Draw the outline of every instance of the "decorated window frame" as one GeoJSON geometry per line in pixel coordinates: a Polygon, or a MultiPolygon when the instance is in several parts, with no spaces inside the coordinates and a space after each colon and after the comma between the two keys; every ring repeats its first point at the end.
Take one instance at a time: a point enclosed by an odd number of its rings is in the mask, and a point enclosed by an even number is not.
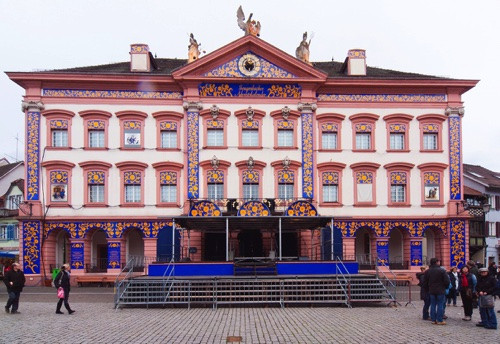
{"type": "Polygon", "coordinates": [[[182,120],[184,116],[182,113],[175,112],[171,111],[161,111],[151,114],[156,121],[156,149],[159,151],[181,151],[181,146],[182,120]],[[176,131],[176,143],[175,147],[162,147],[162,136],[163,132],[173,132],[176,131]]]}
{"type": "Polygon", "coordinates": [[[79,165],[83,171],[83,176],[84,184],[83,182],[84,205],[86,207],[108,207],[108,196],[109,174],[109,170],[112,166],[111,164],[106,162],[100,161],[87,161],[79,163],[79,165]],[[103,185],[103,199],[101,202],[97,201],[92,201],[90,196],[91,190],[92,185],[103,185]]]}
{"type": "Polygon", "coordinates": [[[148,164],[140,162],[130,161],[125,161],[114,164],[119,169],[120,173],[120,207],[144,207],[145,201],[145,182],[146,178],[145,172],[148,164]],[[141,200],[133,202],[126,202],[126,185],[140,185],[140,190],[139,194],[141,200]]]}
{"type": "Polygon", "coordinates": [[[420,134],[420,152],[433,153],[443,153],[443,143],[442,145],[443,137],[443,123],[448,118],[444,115],[436,114],[427,114],[416,117],[419,122],[420,134]],[[424,144],[424,137],[427,134],[433,134],[437,135],[437,145],[436,149],[427,149],[424,144]]]}
{"type": "Polygon", "coordinates": [[[376,147],[375,145],[376,141],[375,137],[376,135],[376,123],[380,117],[378,115],[367,113],[362,113],[358,114],[352,115],[348,118],[351,122],[352,128],[352,152],[376,152],[376,147]],[[362,134],[370,133],[369,143],[370,147],[365,149],[363,148],[357,148],[357,133],[362,134]]]}
{"type": "Polygon", "coordinates": [[[87,110],[79,112],[80,118],[81,116],[83,120],[84,130],[84,149],[89,150],[104,150],[108,149],[109,145],[108,137],[109,133],[108,126],[109,128],[109,119],[111,118],[112,114],[108,112],[99,110],[87,110]],[[90,134],[92,130],[98,130],[103,132],[104,138],[103,143],[103,147],[91,147],[90,134]]]}
{"type": "Polygon", "coordinates": [[[239,133],[238,138],[238,149],[262,149],[262,123],[266,113],[260,110],[249,108],[248,109],[235,111],[235,117],[237,118],[238,122],[239,133]],[[253,130],[257,131],[257,145],[251,146],[244,145],[243,141],[243,137],[245,130],[253,130]]]}
{"type": "Polygon", "coordinates": [[[361,162],[350,165],[353,174],[354,196],[354,207],[373,207],[377,206],[377,171],[381,164],[366,162],[361,162]],[[369,198],[371,194],[371,201],[369,198]],[[368,185],[370,186],[363,186],[368,185]]]}
{"type": "Polygon", "coordinates": [[[172,162],[160,162],[152,164],[152,165],[155,170],[156,176],[156,203],[157,207],[180,207],[183,201],[181,198],[182,194],[181,191],[181,187],[183,164],[172,162]],[[168,202],[162,201],[162,185],[175,185],[176,194],[176,198],[175,202],[168,202]]]}
{"type": "Polygon", "coordinates": [[[203,138],[203,149],[227,149],[227,127],[228,117],[230,116],[230,112],[226,110],[222,110],[215,106],[210,109],[206,109],[200,112],[200,117],[202,118],[203,138]],[[223,141],[221,145],[209,145],[208,139],[209,131],[211,130],[222,130],[222,141],[223,141]]]}
{"type": "Polygon", "coordinates": [[[338,114],[332,113],[324,113],[316,116],[318,127],[318,150],[326,152],[341,152],[342,150],[341,141],[342,123],[345,118],[345,115],[338,114]],[[323,136],[324,133],[336,133],[336,139],[335,148],[324,147],[323,136]]]}
{"type": "Polygon", "coordinates": [[[413,116],[405,114],[393,114],[382,117],[386,123],[387,137],[387,152],[404,153],[410,152],[409,142],[410,130],[410,123],[413,118],[413,116]],[[391,148],[391,138],[394,133],[399,134],[403,134],[403,149],[391,148]]]}
{"type": "Polygon", "coordinates": [[[46,138],[47,142],[46,149],[51,150],[70,150],[72,146],[72,139],[71,134],[72,120],[75,115],[76,114],[70,111],[57,109],[47,110],[42,112],[42,114],[45,118],[47,135],[46,138]],[[53,139],[53,135],[56,131],[65,132],[66,134],[66,145],[56,145],[53,139]]]}
{"type": "Polygon", "coordinates": [[[56,160],[43,162],[41,165],[45,170],[47,183],[47,190],[46,205],[53,207],[70,207],[72,203],[72,170],[75,164],[66,161],[56,160]]]}
{"type": "Polygon", "coordinates": [[[343,171],[346,165],[342,163],[328,162],[317,164],[318,175],[319,195],[318,202],[320,206],[325,207],[338,207],[342,206],[342,184],[343,171]],[[337,201],[324,201],[324,191],[323,189],[325,185],[337,185],[337,201]]]}
{"type": "Polygon", "coordinates": [[[301,163],[298,161],[290,160],[289,163],[288,168],[285,167],[282,160],[271,162],[271,166],[273,167],[274,178],[275,198],[281,201],[292,201],[299,198],[298,188],[299,180],[299,171],[301,167],[301,163]],[[280,184],[288,184],[287,181],[289,181],[292,186],[293,193],[293,197],[289,197],[283,198],[279,197],[279,190],[280,184]]]}
{"type": "Polygon", "coordinates": [[[287,109],[286,113],[283,109],[279,110],[271,111],[270,115],[273,119],[274,135],[274,150],[294,150],[298,149],[298,128],[298,122],[300,117],[300,113],[298,111],[287,109]],[[292,144],[289,146],[283,146],[279,145],[278,138],[280,130],[288,130],[292,132],[292,144]]]}
{"type": "Polygon", "coordinates": [[[220,198],[214,199],[209,198],[218,205],[222,205],[221,201],[227,198],[227,188],[228,168],[230,167],[231,163],[228,161],[212,159],[199,162],[202,170],[203,186],[204,189],[203,192],[205,198],[209,200],[208,189],[208,185],[211,181],[217,184],[222,184],[222,194],[220,198]]]}
{"type": "Polygon", "coordinates": [[[443,179],[445,175],[444,171],[448,168],[448,165],[443,163],[427,163],[416,166],[420,169],[421,187],[421,207],[444,207],[444,181],[443,179]]]}
{"type": "Polygon", "coordinates": [[[410,193],[411,186],[410,185],[410,181],[411,171],[415,164],[399,162],[383,165],[387,172],[388,197],[388,201],[387,203],[389,207],[407,207],[411,206],[410,193]],[[392,189],[398,187],[404,186],[404,201],[393,200],[392,195],[392,189]]]}
{"type": "Polygon", "coordinates": [[[239,178],[239,198],[246,200],[244,193],[244,184],[258,184],[258,196],[251,199],[262,199],[263,191],[262,187],[263,183],[263,171],[267,164],[264,162],[251,159],[247,159],[249,160],[239,161],[234,164],[238,168],[239,178]]]}
{"type": "Polygon", "coordinates": [[[144,132],[145,120],[148,116],[146,113],[137,111],[123,111],[115,113],[120,121],[120,149],[125,150],[143,150],[145,141],[144,132]]]}

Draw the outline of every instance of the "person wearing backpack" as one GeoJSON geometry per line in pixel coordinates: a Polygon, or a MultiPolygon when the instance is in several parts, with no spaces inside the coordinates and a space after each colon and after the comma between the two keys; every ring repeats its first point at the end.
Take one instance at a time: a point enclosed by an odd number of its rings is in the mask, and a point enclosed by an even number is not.
{"type": "Polygon", "coordinates": [[[446,325],[446,323],[443,319],[444,312],[443,307],[446,300],[445,293],[446,289],[450,284],[450,280],[446,271],[440,267],[440,260],[436,258],[431,258],[430,262],[431,264],[429,268],[424,275],[424,287],[428,290],[430,297],[430,313],[432,324],[442,325],[446,325]]]}
{"type": "Polygon", "coordinates": [[[59,298],[56,310],[56,314],[65,314],[61,311],[61,307],[63,303],[66,309],[71,316],[75,311],[71,309],[68,301],[69,297],[70,289],[70,264],[64,264],[61,268],[54,281],[55,287],[58,288],[62,288],[64,292],[64,298],[59,298]]]}

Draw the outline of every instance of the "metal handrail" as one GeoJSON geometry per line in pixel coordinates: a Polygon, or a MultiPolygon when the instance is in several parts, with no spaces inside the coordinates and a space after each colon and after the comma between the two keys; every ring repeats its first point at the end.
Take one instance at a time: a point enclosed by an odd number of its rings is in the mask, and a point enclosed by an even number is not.
{"type": "Polygon", "coordinates": [[[123,297],[124,292],[125,294],[126,287],[124,287],[120,294],[120,290],[123,285],[124,281],[128,280],[133,271],[134,264],[135,260],[135,257],[132,257],[127,263],[123,269],[122,269],[118,275],[115,280],[115,307],[119,306],[118,305],[119,300],[123,297]],[[120,280],[120,278],[127,268],[128,268],[127,275],[126,273],[125,277],[120,280]]]}
{"type": "MultiPolygon", "coordinates": [[[[172,277],[174,274],[175,265],[173,264],[174,262],[174,257],[172,257],[169,263],[166,268],[164,273],[162,277],[163,281],[163,289],[165,292],[165,303],[172,289],[174,283],[173,278],[170,283],[168,282],[170,281],[172,277]],[[168,291],[166,291],[166,287],[168,283],[169,285],[168,291]],[[167,275],[167,273],[170,269],[170,273],[167,275]]],[[[149,291],[148,293],[148,298],[149,296],[149,291]]]]}
{"type": "Polygon", "coordinates": [[[351,308],[350,301],[350,291],[349,293],[350,287],[350,274],[348,270],[340,258],[337,255],[336,259],[337,261],[347,274],[349,278],[348,280],[345,275],[341,270],[339,267],[339,264],[336,264],[336,278],[346,297],[346,303],[349,308],[351,308]],[[345,289],[343,284],[339,281],[339,275],[341,276],[344,282],[348,289],[348,290],[345,289]]]}
{"type": "Polygon", "coordinates": [[[380,262],[381,266],[382,266],[386,267],[388,272],[392,274],[393,278],[392,280],[386,276],[385,272],[379,269],[379,264],[376,264],[376,277],[379,278],[379,273],[381,273],[384,279],[388,282],[390,286],[393,291],[392,293],[388,290],[387,290],[390,296],[393,301],[394,302],[398,303],[396,297],[396,284],[392,281],[395,281],[397,278],[396,274],[391,270],[389,266],[387,266],[384,261],[380,262]]]}

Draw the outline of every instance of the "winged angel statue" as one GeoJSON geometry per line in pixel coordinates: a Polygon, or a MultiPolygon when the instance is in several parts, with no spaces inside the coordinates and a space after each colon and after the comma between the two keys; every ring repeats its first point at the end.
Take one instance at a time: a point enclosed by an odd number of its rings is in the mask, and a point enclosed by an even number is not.
{"type": "Polygon", "coordinates": [[[237,11],[237,15],[238,25],[244,32],[245,30],[245,35],[251,35],[259,37],[260,33],[261,25],[259,21],[252,20],[253,13],[251,13],[247,21],[245,23],[245,16],[243,11],[241,5],[240,5],[237,11]]]}

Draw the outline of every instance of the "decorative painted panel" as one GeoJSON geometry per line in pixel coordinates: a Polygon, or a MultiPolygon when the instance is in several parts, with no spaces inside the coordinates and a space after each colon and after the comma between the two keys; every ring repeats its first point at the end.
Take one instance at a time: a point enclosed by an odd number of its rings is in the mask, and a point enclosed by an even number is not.
{"type": "Polygon", "coordinates": [[[407,176],[406,172],[391,172],[390,175],[390,181],[392,185],[398,184],[403,185],[405,185],[407,182],[407,176]]]}
{"type": "Polygon", "coordinates": [[[294,122],[289,120],[278,120],[276,124],[278,130],[279,129],[286,129],[290,130],[294,129],[294,122]]]}
{"type": "Polygon", "coordinates": [[[26,199],[33,201],[39,201],[39,188],[40,156],[39,158],[40,150],[40,112],[28,112],[27,115],[26,152],[26,178],[27,184],[26,188],[27,192],[26,199]]]}
{"type": "Polygon", "coordinates": [[[139,121],[130,121],[126,120],[128,121],[124,121],[123,126],[125,130],[140,130],[142,125],[143,124],[139,121]]]}
{"type": "Polygon", "coordinates": [[[177,130],[178,126],[176,122],[166,121],[162,121],[164,122],[160,122],[160,130],[175,131],[177,130]]]}
{"type": "Polygon", "coordinates": [[[133,44],[135,45],[131,45],[131,53],[145,53],[149,52],[149,48],[148,45],[144,44],[133,44]]]}
{"type": "Polygon", "coordinates": [[[108,264],[107,268],[110,269],[117,269],[121,268],[120,262],[121,256],[121,243],[117,242],[108,242],[108,264]]]}
{"type": "Polygon", "coordinates": [[[56,89],[49,88],[41,90],[44,97],[81,98],[93,98],[116,99],[172,99],[181,100],[183,97],[183,93],[174,91],[145,91],[123,90],[97,90],[75,89],[56,89]]]}
{"type": "Polygon", "coordinates": [[[402,133],[406,132],[406,125],[404,124],[393,124],[389,125],[389,131],[392,133],[402,133]]]}
{"type": "Polygon", "coordinates": [[[286,216],[317,216],[318,214],[316,209],[310,202],[306,201],[297,201],[293,203],[292,203],[287,209],[285,213],[286,216]]]}
{"type": "Polygon", "coordinates": [[[87,174],[87,183],[90,184],[99,184],[101,185],[105,183],[105,172],[101,171],[88,171],[87,174]]]}
{"type": "Polygon", "coordinates": [[[127,184],[140,185],[141,183],[141,172],[129,171],[125,172],[124,173],[124,183],[127,184]]]}
{"type": "Polygon", "coordinates": [[[258,184],[260,180],[260,175],[259,171],[248,170],[244,170],[242,174],[242,182],[245,183],[254,183],[258,184]]]}
{"type": "Polygon", "coordinates": [[[80,269],[84,269],[84,244],[82,243],[71,243],[71,268],[74,269],[78,270],[80,269]]]}
{"type": "Polygon", "coordinates": [[[461,192],[461,178],[462,180],[461,171],[462,167],[461,154],[461,118],[458,116],[449,116],[449,154],[450,164],[449,168],[450,172],[450,200],[461,200],[462,197],[461,192]]]}
{"type": "Polygon", "coordinates": [[[466,259],[466,255],[465,220],[449,220],[450,234],[450,267],[456,267],[459,269],[465,265],[466,259]]]}
{"type": "Polygon", "coordinates": [[[68,172],[66,171],[55,170],[50,172],[50,182],[53,183],[60,183],[67,184],[68,182],[68,172]]]}
{"type": "Polygon", "coordinates": [[[436,172],[425,172],[424,175],[424,184],[429,185],[439,185],[440,183],[440,173],[436,172]]]}
{"type": "Polygon", "coordinates": [[[41,250],[41,223],[38,221],[28,221],[22,223],[22,232],[23,248],[22,252],[23,260],[23,270],[25,274],[40,274],[41,250]]]}
{"type": "Polygon", "coordinates": [[[209,120],[206,122],[208,130],[209,129],[223,129],[224,127],[224,121],[220,120],[209,120]]]}
{"type": "Polygon", "coordinates": [[[249,201],[245,203],[239,208],[239,210],[237,216],[246,216],[253,217],[264,216],[268,216],[270,215],[270,211],[268,207],[263,203],[256,201],[249,201]]]}
{"type": "Polygon", "coordinates": [[[295,78],[295,75],[275,65],[262,57],[249,52],[229,61],[205,73],[204,76],[213,77],[244,77],[248,76],[241,72],[242,60],[250,53],[256,61],[252,63],[255,69],[257,65],[260,70],[251,77],[268,78],[295,78]]]}
{"type": "Polygon", "coordinates": [[[366,58],[366,54],[365,50],[356,49],[352,49],[348,51],[348,57],[359,58],[366,58]]]}
{"type": "Polygon", "coordinates": [[[249,121],[251,120],[243,120],[241,125],[243,129],[259,129],[259,121],[255,120],[249,121]]]}
{"type": "Polygon", "coordinates": [[[218,206],[212,202],[206,201],[201,201],[194,204],[193,204],[189,212],[189,216],[200,216],[204,217],[213,216],[221,216],[221,212],[218,206]]]}
{"type": "Polygon", "coordinates": [[[387,265],[389,264],[389,242],[384,240],[385,241],[377,241],[376,243],[377,257],[377,264],[378,266],[387,265]]]}
{"type": "Polygon", "coordinates": [[[210,183],[223,183],[224,181],[224,174],[222,171],[218,170],[210,170],[208,171],[207,172],[207,182],[210,183]]]}
{"type": "Polygon", "coordinates": [[[323,172],[322,175],[322,184],[325,185],[338,185],[339,178],[339,174],[336,172],[323,172]]]}
{"type": "Polygon", "coordinates": [[[423,241],[420,240],[416,241],[411,241],[410,244],[410,260],[411,266],[421,266],[423,261],[422,260],[423,255],[422,250],[422,242],[423,241]]]}
{"type": "Polygon", "coordinates": [[[355,131],[358,133],[368,132],[372,132],[372,126],[373,125],[364,123],[360,123],[355,125],[355,131]]]}
{"type": "Polygon", "coordinates": [[[101,120],[91,120],[87,121],[87,128],[90,130],[104,130],[105,128],[105,121],[101,120]]]}
{"type": "Polygon", "coordinates": [[[188,140],[187,144],[188,164],[187,182],[188,188],[188,199],[195,199],[199,197],[199,113],[188,111],[187,114],[187,136],[188,140]]]}
{"type": "Polygon", "coordinates": [[[275,98],[289,98],[300,99],[302,90],[300,84],[239,84],[217,83],[201,83],[198,88],[200,96],[205,97],[252,97],[275,98]]]}
{"type": "Polygon", "coordinates": [[[446,102],[447,98],[446,94],[317,94],[318,101],[350,102],[380,102],[413,103],[423,103],[446,102]]]}
{"type": "Polygon", "coordinates": [[[424,126],[423,124],[422,131],[425,133],[435,133],[439,132],[439,125],[437,124],[425,124],[424,126]]]}
{"type": "Polygon", "coordinates": [[[373,182],[373,173],[371,172],[356,172],[356,180],[357,184],[372,184],[373,182]]]}
{"type": "Polygon", "coordinates": [[[49,124],[51,129],[68,129],[68,121],[66,120],[54,119],[56,120],[50,120],[49,124]]]}
{"type": "Polygon", "coordinates": [[[338,125],[334,123],[323,123],[321,126],[321,131],[324,132],[338,132],[338,125]]]}
{"type": "Polygon", "coordinates": [[[426,230],[433,228],[440,230],[443,236],[447,236],[448,230],[448,222],[439,220],[435,221],[406,221],[384,220],[378,221],[334,221],[334,227],[340,230],[344,237],[354,237],[357,230],[364,227],[369,229],[378,237],[387,237],[390,235],[390,231],[395,228],[400,228],[407,231],[410,237],[423,237],[426,230]]]}
{"type": "Polygon", "coordinates": [[[278,172],[278,183],[288,183],[293,184],[294,182],[294,173],[293,171],[281,170],[279,171],[278,172]]]}
{"type": "Polygon", "coordinates": [[[313,113],[304,113],[301,115],[302,129],[302,197],[312,199],[314,194],[314,182],[313,159],[313,113]]]}
{"type": "Polygon", "coordinates": [[[160,184],[163,185],[176,185],[177,183],[177,174],[176,172],[166,171],[164,172],[160,172],[160,184]]]}

